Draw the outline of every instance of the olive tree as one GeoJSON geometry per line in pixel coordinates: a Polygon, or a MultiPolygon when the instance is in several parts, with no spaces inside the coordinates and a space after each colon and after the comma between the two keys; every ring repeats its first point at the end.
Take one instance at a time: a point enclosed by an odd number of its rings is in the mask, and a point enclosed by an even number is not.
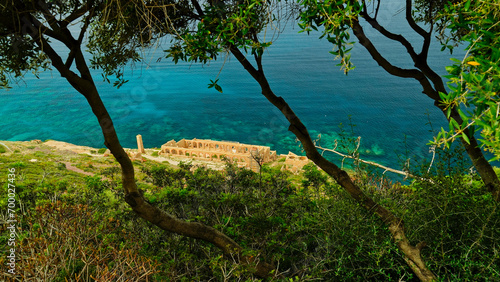
{"type": "MultiPolygon", "coordinates": [[[[380,11],[386,7],[390,1],[375,0],[371,1],[329,1],[303,0],[299,2],[303,9],[300,16],[300,26],[307,31],[317,30],[322,27],[322,35],[335,46],[332,53],[340,57],[341,65],[346,72],[353,68],[350,58],[351,39],[351,32],[363,47],[368,51],[374,61],[390,74],[397,77],[414,79],[421,85],[423,94],[429,97],[436,107],[442,111],[450,124],[450,129],[456,133],[452,136],[460,141],[485,185],[492,193],[496,200],[500,200],[500,181],[491,164],[485,157],[474,134],[474,128],[468,125],[470,120],[459,107],[457,100],[452,99],[457,95],[448,94],[444,80],[436,71],[429,66],[429,50],[434,34],[440,38],[446,37],[448,28],[454,28],[455,32],[452,38],[457,39],[466,29],[458,23],[451,24],[450,20],[455,19],[463,25],[472,24],[465,14],[470,9],[471,1],[422,0],[418,1],[406,0],[401,11],[404,13],[407,24],[421,39],[418,47],[408,39],[410,34],[401,34],[392,32],[388,26],[383,26],[379,20],[380,11]],[[371,29],[384,37],[401,45],[409,56],[409,63],[413,64],[414,68],[401,67],[394,64],[383,55],[366,32],[366,28],[371,29]],[[461,5],[451,4],[452,9],[448,8],[448,16],[437,16],[447,7],[446,3],[462,3],[461,5]],[[418,22],[426,23],[423,28],[418,22]],[[368,27],[363,26],[363,21],[367,23],[368,27]],[[463,18],[468,20],[463,24],[463,18]]],[[[496,24],[493,12],[481,23],[475,25],[477,31],[468,32],[470,38],[479,37],[482,29],[496,24]]],[[[491,128],[495,128],[494,119],[489,119],[489,125],[484,127],[486,136],[491,134],[491,128]]],[[[483,11],[488,5],[480,1],[476,1],[477,6],[483,11]]],[[[496,11],[498,6],[492,5],[489,11],[496,11]]],[[[491,113],[496,115],[494,107],[488,107],[491,113]]],[[[471,103],[464,100],[462,95],[463,104],[467,106],[471,103]]],[[[488,29],[484,34],[492,34],[493,30],[488,29]]],[[[468,96],[477,96],[473,90],[468,96]]],[[[483,46],[492,43],[485,40],[483,46]]],[[[452,94],[456,90],[452,85],[452,94]]],[[[453,46],[445,44],[444,48],[449,47],[453,46]]],[[[482,106],[476,110],[483,111],[482,106]]],[[[485,138],[486,144],[491,141],[485,138]]],[[[490,39],[495,36],[486,36],[490,39]]],[[[476,47],[480,46],[475,42],[476,47]]]]}
{"type": "Polygon", "coordinates": [[[0,63],[0,77],[4,88],[29,71],[36,73],[53,68],[75,89],[86,99],[101,128],[105,144],[121,166],[122,178],[125,200],[140,217],[166,231],[206,241],[216,246],[229,258],[237,262],[255,264],[255,274],[259,276],[268,276],[274,267],[251,256],[243,255],[243,248],[226,235],[211,227],[201,223],[184,221],[164,212],[146,200],[136,184],[133,164],[120,143],[111,118],[102,100],[90,71],[91,67],[103,69],[103,76],[117,76],[116,86],[125,83],[122,70],[127,62],[140,59],[139,47],[152,45],[156,39],[168,33],[187,25],[189,21],[200,17],[194,13],[183,11],[183,7],[188,6],[187,2],[177,2],[163,1],[79,0],[57,1],[33,0],[2,0],[0,8],[0,55],[2,59],[0,63]],[[89,37],[88,47],[93,56],[88,64],[83,51],[83,44],[85,36],[89,37]],[[54,49],[55,42],[63,44],[66,49],[61,51],[54,49]],[[77,34],[71,32],[70,25],[80,25],[77,34]]]}
{"type": "MultiPolygon", "coordinates": [[[[194,29],[179,30],[175,37],[174,43],[167,51],[167,56],[172,58],[176,63],[178,60],[197,61],[204,63],[217,58],[219,53],[230,52],[260,86],[262,93],[284,116],[290,124],[288,128],[300,141],[307,156],[311,160],[330,176],[360,205],[370,212],[379,217],[386,226],[399,249],[404,255],[405,260],[409,266],[422,281],[430,281],[436,278],[426,265],[421,255],[421,249],[425,246],[423,242],[413,246],[406,236],[403,220],[368,196],[353,180],[348,173],[322,156],[318,150],[306,127],[283,98],[275,94],[264,72],[263,62],[264,50],[273,43],[262,40],[262,33],[266,27],[274,25],[277,19],[275,15],[280,15],[282,20],[296,9],[296,6],[278,1],[252,0],[240,1],[235,3],[231,1],[212,3],[206,3],[202,6],[197,0],[193,0],[196,11],[201,17],[194,29]]],[[[217,86],[217,80],[211,84],[217,86]]]]}

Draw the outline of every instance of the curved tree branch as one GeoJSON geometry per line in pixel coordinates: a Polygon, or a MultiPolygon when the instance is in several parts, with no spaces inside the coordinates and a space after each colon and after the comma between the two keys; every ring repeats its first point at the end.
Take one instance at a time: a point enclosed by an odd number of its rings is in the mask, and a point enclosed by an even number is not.
{"type": "Polygon", "coordinates": [[[399,34],[392,33],[382,26],[381,26],[377,20],[371,17],[364,11],[363,10],[360,14],[372,27],[383,35],[387,38],[398,42],[406,49],[408,54],[415,60],[418,56],[418,55],[415,51],[411,43],[403,36],[399,34]]]}
{"type": "MultiPolygon", "coordinates": [[[[325,159],[318,151],[306,127],[300,120],[283,98],[275,95],[263,73],[256,70],[241,52],[240,50],[233,46],[230,51],[259,84],[263,94],[271,104],[278,108],[290,123],[289,129],[300,141],[306,153],[307,157],[322,169],[336,181],[353,199],[367,210],[380,218],[385,223],[398,247],[405,255],[405,259],[411,268],[422,281],[432,281],[436,279],[435,275],[427,268],[421,256],[421,247],[412,246],[405,234],[404,225],[403,221],[384,207],[378,204],[361,190],[361,188],[355,184],[347,173],[334,164],[325,159]]],[[[421,244],[416,246],[423,246],[421,244]]]]}
{"type": "Polygon", "coordinates": [[[255,275],[263,278],[271,275],[274,266],[251,256],[243,255],[243,248],[228,236],[209,226],[200,223],[184,221],[166,213],[148,202],[138,188],[135,179],[134,167],[130,159],[120,143],[111,118],[103,102],[93,81],[82,51],[79,45],[82,41],[74,39],[66,28],[55,31],[50,31],[51,35],[57,36],[74,54],[76,65],[80,75],[70,70],[63,61],[59,54],[55,51],[46,39],[43,32],[48,31],[33,16],[27,15],[22,18],[22,24],[27,32],[41,49],[50,59],[51,63],[64,78],[80,93],[85,97],[101,128],[105,145],[111,152],[121,167],[123,188],[125,193],[125,200],[139,216],[166,231],[201,240],[211,243],[221,250],[225,255],[235,261],[245,264],[255,264],[255,275]]]}
{"type": "MultiPolygon", "coordinates": [[[[373,27],[389,38],[401,42],[403,46],[407,45],[407,49],[417,70],[401,69],[392,65],[380,54],[376,48],[366,36],[361,26],[358,21],[353,21],[352,29],[359,41],[368,51],[374,60],[390,74],[401,77],[411,77],[417,80],[421,85],[424,93],[434,101],[434,105],[440,109],[446,117],[448,121],[453,118],[461,125],[463,121],[456,109],[452,109],[450,117],[447,114],[447,110],[442,102],[438,92],[447,93],[442,77],[429,67],[427,60],[428,51],[430,44],[431,32],[427,32],[421,28],[416,24],[411,16],[411,6],[407,5],[407,19],[414,30],[418,32],[424,39],[422,50],[420,54],[416,55],[411,47],[404,37],[387,32],[373,20],[367,20],[373,27]]],[[[485,184],[492,193],[496,200],[500,202],[500,180],[487,160],[482,152],[474,135],[469,132],[464,132],[467,136],[468,141],[462,137],[460,138],[462,144],[485,184]]],[[[368,14],[363,16],[369,18],[368,14]]]]}
{"type": "Polygon", "coordinates": [[[74,10],[72,13],[59,23],[61,28],[65,28],[75,20],[79,18],[85,14],[91,9],[96,8],[98,9],[94,3],[96,2],[93,0],[88,0],[90,1],[86,1],[84,5],[74,10]]]}
{"type": "Polygon", "coordinates": [[[413,18],[412,13],[412,0],[406,0],[406,14],[405,12],[406,19],[412,29],[420,35],[425,38],[430,38],[431,34],[431,32],[428,32],[426,31],[417,24],[413,18]]]}
{"type": "Polygon", "coordinates": [[[362,27],[358,21],[353,21],[353,25],[352,27],[354,34],[358,39],[361,45],[365,47],[375,61],[390,74],[396,76],[406,78],[414,78],[420,83],[423,88],[423,92],[433,100],[439,100],[439,95],[432,86],[425,75],[420,71],[416,69],[403,69],[395,66],[391,64],[388,60],[383,57],[367,36],[366,36],[362,27]]]}

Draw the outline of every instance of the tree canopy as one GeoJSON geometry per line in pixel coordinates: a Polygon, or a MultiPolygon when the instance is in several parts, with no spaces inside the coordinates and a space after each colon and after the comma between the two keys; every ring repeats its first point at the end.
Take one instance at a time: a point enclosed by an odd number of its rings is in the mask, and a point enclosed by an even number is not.
{"type": "Polygon", "coordinates": [[[103,69],[103,76],[115,75],[118,79],[115,85],[119,86],[125,82],[121,70],[126,62],[139,59],[137,47],[147,47],[154,42],[157,37],[169,32],[172,24],[185,24],[184,18],[176,17],[177,8],[169,2],[119,1],[66,1],[50,2],[30,0],[22,1],[4,0],[2,4],[0,29],[3,31],[0,35],[6,42],[13,43],[18,38],[25,49],[16,54],[15,48],[3,48],[1,55],[5,60],[1,67],[2,86],[8,86],[8,75],[14,72],[14,78],[20,77],[27,71],[37,72],[47,69],[50,63],[87,101],[100,126],[106,146],[121,166],[122,174],[122,187],[125,195],[124,199],[138,216],[166,231],[209,242],[216,246],[227,256],[238,262],[255,265],[254,273],[259,276],[268,276],[274,267],[262,260],[243,254],[243,248],[225,234],[205,224],[181,220],[165,212],[145,199],[144,194],[137,186],[133,163],[121,145],[112,120],[101,98],[82,50],[84,37],[90,33],[89,46],[94,57],[90,60],[90,67],[103,69]],[[57,40],[67,48],[63,51],[54,49],[51,40],[57,40]],[[69,28],[72,23],[80,25],[76,37],[69,28]],[[33,63],[16,65],[14,60],[27,60],[34,60],[33,63]]]}

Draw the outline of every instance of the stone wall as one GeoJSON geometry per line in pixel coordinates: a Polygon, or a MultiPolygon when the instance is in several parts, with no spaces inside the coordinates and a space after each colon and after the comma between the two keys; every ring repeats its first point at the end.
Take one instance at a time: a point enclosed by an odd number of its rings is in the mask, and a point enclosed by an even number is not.
{"type": "Polygon", "coordinates": [[[308,158],[304,156],[299,156],[289,151],[288,155],[280,155],[280,157],[286,157],[284,163],[285,164],[284,169],[288,170],[296,174],[300,172],[304,166],[310,162],[308,158]]]}
{"type": "Polygon", "coordinates": [[[179,141],[172,140],[162,145],[160,153],[162,155],[177,156],[183,156],[197,159],[201,159],[215,161],[223,161],[224,157],[236,162],[241,167],[246,167],[258,172],[259,167],[260,167],[256,160],[260,158],[262,163],[273,161],[277,159],[276,151],[269,150],[271,147],[244,144],[233,142],[224,141],[204,140],[194,138],[196,139],[189,140],[183,139],[179,141]]]}

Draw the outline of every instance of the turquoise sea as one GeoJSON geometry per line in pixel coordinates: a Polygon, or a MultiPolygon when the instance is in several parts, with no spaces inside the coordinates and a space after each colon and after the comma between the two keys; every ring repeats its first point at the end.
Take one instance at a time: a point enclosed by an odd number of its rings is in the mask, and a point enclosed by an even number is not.
{"type": "MultiPolygon", "coordinates": [[[[334,140],[339,138],[339,123],[348,129],[349,120],[353,123],[356,136],[361,136],[361,157],[399,169],[398,155],[408,150],[414,159],[430,158],[428,141],[432,139],[430,121],[435,130],[446,125],[444,117],[433,105],[432,101],[423,94],[420,86],[415,80],[392,77],[376,64],[359,44],[354,44],[352,59],[357,68],[345,76],[330,53],[332,46],[325,40],[318,40],[319,33],[298,33],[299,29],[290,24],[266,52],[264,60],[265,71],[276,94],[285,98],[309,129],[312,136],[322,135],[322,145],[333,146],[334,140]]],[[[149,64],[137,64],[134,69],[127,69],[126,76],[130,81],[118,90],[102,80],[99,70],[94,72],[100,93],[112,116],[123,147],[136,148],[136,135],[141,133],[146,147],[158,147],[172,139],[191,138],[225,140],[269,146],[280,153],[293,152],[303,154],[293,135],[287,131],[288,124],[282,116],[260,93],[260,89],[234,58],[221,56],[219,61],[204,66],[194,63],[175,64],[167,59],[156,62],[161,52],[150,52],[146,59],[149,64]],[[218,79],[224,93],[207,88],[209,81],[218,79]]],[[[79,95],[56,71],[42,73],[39,80],[30,74],[11,90],[0,90],[0,140],[23,141],[35,139],[53,139],[100,148],[104,146],[99,126],[84,98],[79,95]]],[[[396,44],[376,36],[373,41],[388,59],[400,67],[412,67],[405,51],[396,44]]],[[[410,32],[396,6],[379,17],[394,33],[406,33],[410,32]]],[[[440,45],[435,41],[429,60],[433,68],[441,74],[445,74],[445,66],[451,64],[448,52],[440,52],[440,45]]],[[[418,34],[411,34],[411,42],[419,42],[418,34]]],[[[372,31],[367,31],[367,35],[377,35],[372,31]]],[[[421,45],[415,45],[418,51],[421,45]]]]}

